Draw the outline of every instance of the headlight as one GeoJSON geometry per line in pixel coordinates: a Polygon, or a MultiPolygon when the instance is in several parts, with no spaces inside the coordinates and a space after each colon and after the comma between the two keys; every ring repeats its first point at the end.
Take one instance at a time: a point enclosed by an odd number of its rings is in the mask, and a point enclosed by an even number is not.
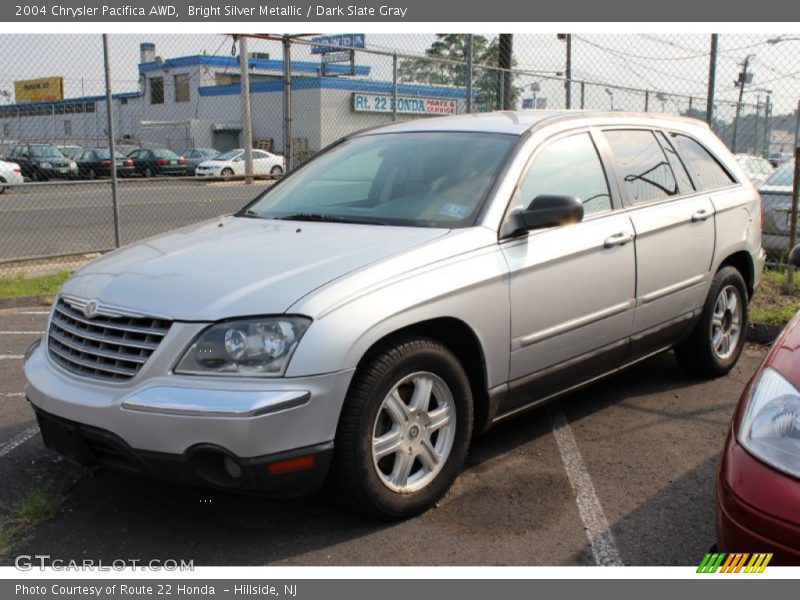
{"type": "Polygon", "coordinates": [[[775,468],[800,478],[800,393],[793,385],[774,369],[767,368],[761,374],[752,391],[738,435],[740,443],[753,454],[775,468]]]}
{"type": "Polygon", "coordinates": [[[77,163],[73,161],[72,160],[69,164],[69,168],[72,169],[76,169],[77,167],[77,163]]]}
{"type": "Polygon", "coordinates": [[[40,165],[41,168],[49,169],[52,168],[52,164],[48,162],[42,162],[40,165]]]}
{"type": "Polygon", "coordinates": [[[178,374],[209,374],[251,376],[281,376],[285,371],[292,354],[301,338],[312,321],[304,317],[265,317],[222,322],[215,324],[200,333],[182,357],[175,370],[178,374]]]}

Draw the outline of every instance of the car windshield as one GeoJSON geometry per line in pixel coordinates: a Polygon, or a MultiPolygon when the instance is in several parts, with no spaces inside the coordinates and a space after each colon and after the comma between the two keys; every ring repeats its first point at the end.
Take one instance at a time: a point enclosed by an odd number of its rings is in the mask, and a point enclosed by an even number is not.
{"type": "Polygon", "coordinates": [[[518,138],[512,135],[459,132],[367,134],[348,140],[322,154],[264,194],[248,208],[247,215],[266,218],[353,222],[451,228],[469,226],[474,219],[518,138]]]}
{"type": "Polygon", "coordinates": [[[794,166],[794,161],[789,161],[780,166],[766,181],[764,185],[775,186],[793,186],[794,166]]]}
{"type": "Polygon", "coordinates": [[[31,156],[36,157],[64,158],[63,154],[54,147],[50,146],[30,146],[30,152],[31,156]]]}
{"type": "Polygon", "coordinates": [[[242,150],[232,150],[218,156],[217,156],[215,160],[224,161],[228,161],[233,160],[238,157],[242,154],[242,150]]]}

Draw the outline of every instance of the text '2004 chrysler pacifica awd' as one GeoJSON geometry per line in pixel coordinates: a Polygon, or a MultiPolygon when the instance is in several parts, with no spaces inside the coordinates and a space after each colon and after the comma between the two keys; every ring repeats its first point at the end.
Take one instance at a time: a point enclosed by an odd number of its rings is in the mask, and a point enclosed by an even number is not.
{"type": "Polygon", "coordinates": [[[27,395],[37,414],[46,445],[76,462],[116,466],[180,482],[287,495],[309,493],[327,482],[348,505],[390,519],[424,512],[447,491],[463,464],[473,435],[500,421],[671,347],[686,370],[706,377],[722,376],[736,363],[744,342],[748,303],[764,261],[760,243],[760,198],[733,157],[704,124],[688,119],[619,113],[529,111],[424,119],[357,133],[331,146],[236,213],[129,245],[82,268],[59,290],[44,341],[26,354],[27,395]]]}

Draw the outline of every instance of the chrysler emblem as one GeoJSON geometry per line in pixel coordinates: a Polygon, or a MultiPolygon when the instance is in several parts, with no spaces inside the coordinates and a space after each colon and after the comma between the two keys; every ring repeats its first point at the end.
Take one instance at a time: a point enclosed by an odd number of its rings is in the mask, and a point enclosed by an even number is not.
{"type": "Polygon", "coordinates": [[[83,310],[83,314],[88,318],[92,318],[97,313],[98,309],[97,301],[91,300],[84,306],[83,310]]]}

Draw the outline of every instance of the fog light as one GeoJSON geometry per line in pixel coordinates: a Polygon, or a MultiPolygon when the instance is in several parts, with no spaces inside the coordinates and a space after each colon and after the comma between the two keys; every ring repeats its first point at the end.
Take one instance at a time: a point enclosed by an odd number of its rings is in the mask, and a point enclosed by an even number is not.
{"type": "Polygon", "coordinates": [[[242,477],[242,471],[240,466],[233,460],[229,457],[225,456],[223,460],[223,464],[225,471],[231,478],[238,479],[242,477]]]}

